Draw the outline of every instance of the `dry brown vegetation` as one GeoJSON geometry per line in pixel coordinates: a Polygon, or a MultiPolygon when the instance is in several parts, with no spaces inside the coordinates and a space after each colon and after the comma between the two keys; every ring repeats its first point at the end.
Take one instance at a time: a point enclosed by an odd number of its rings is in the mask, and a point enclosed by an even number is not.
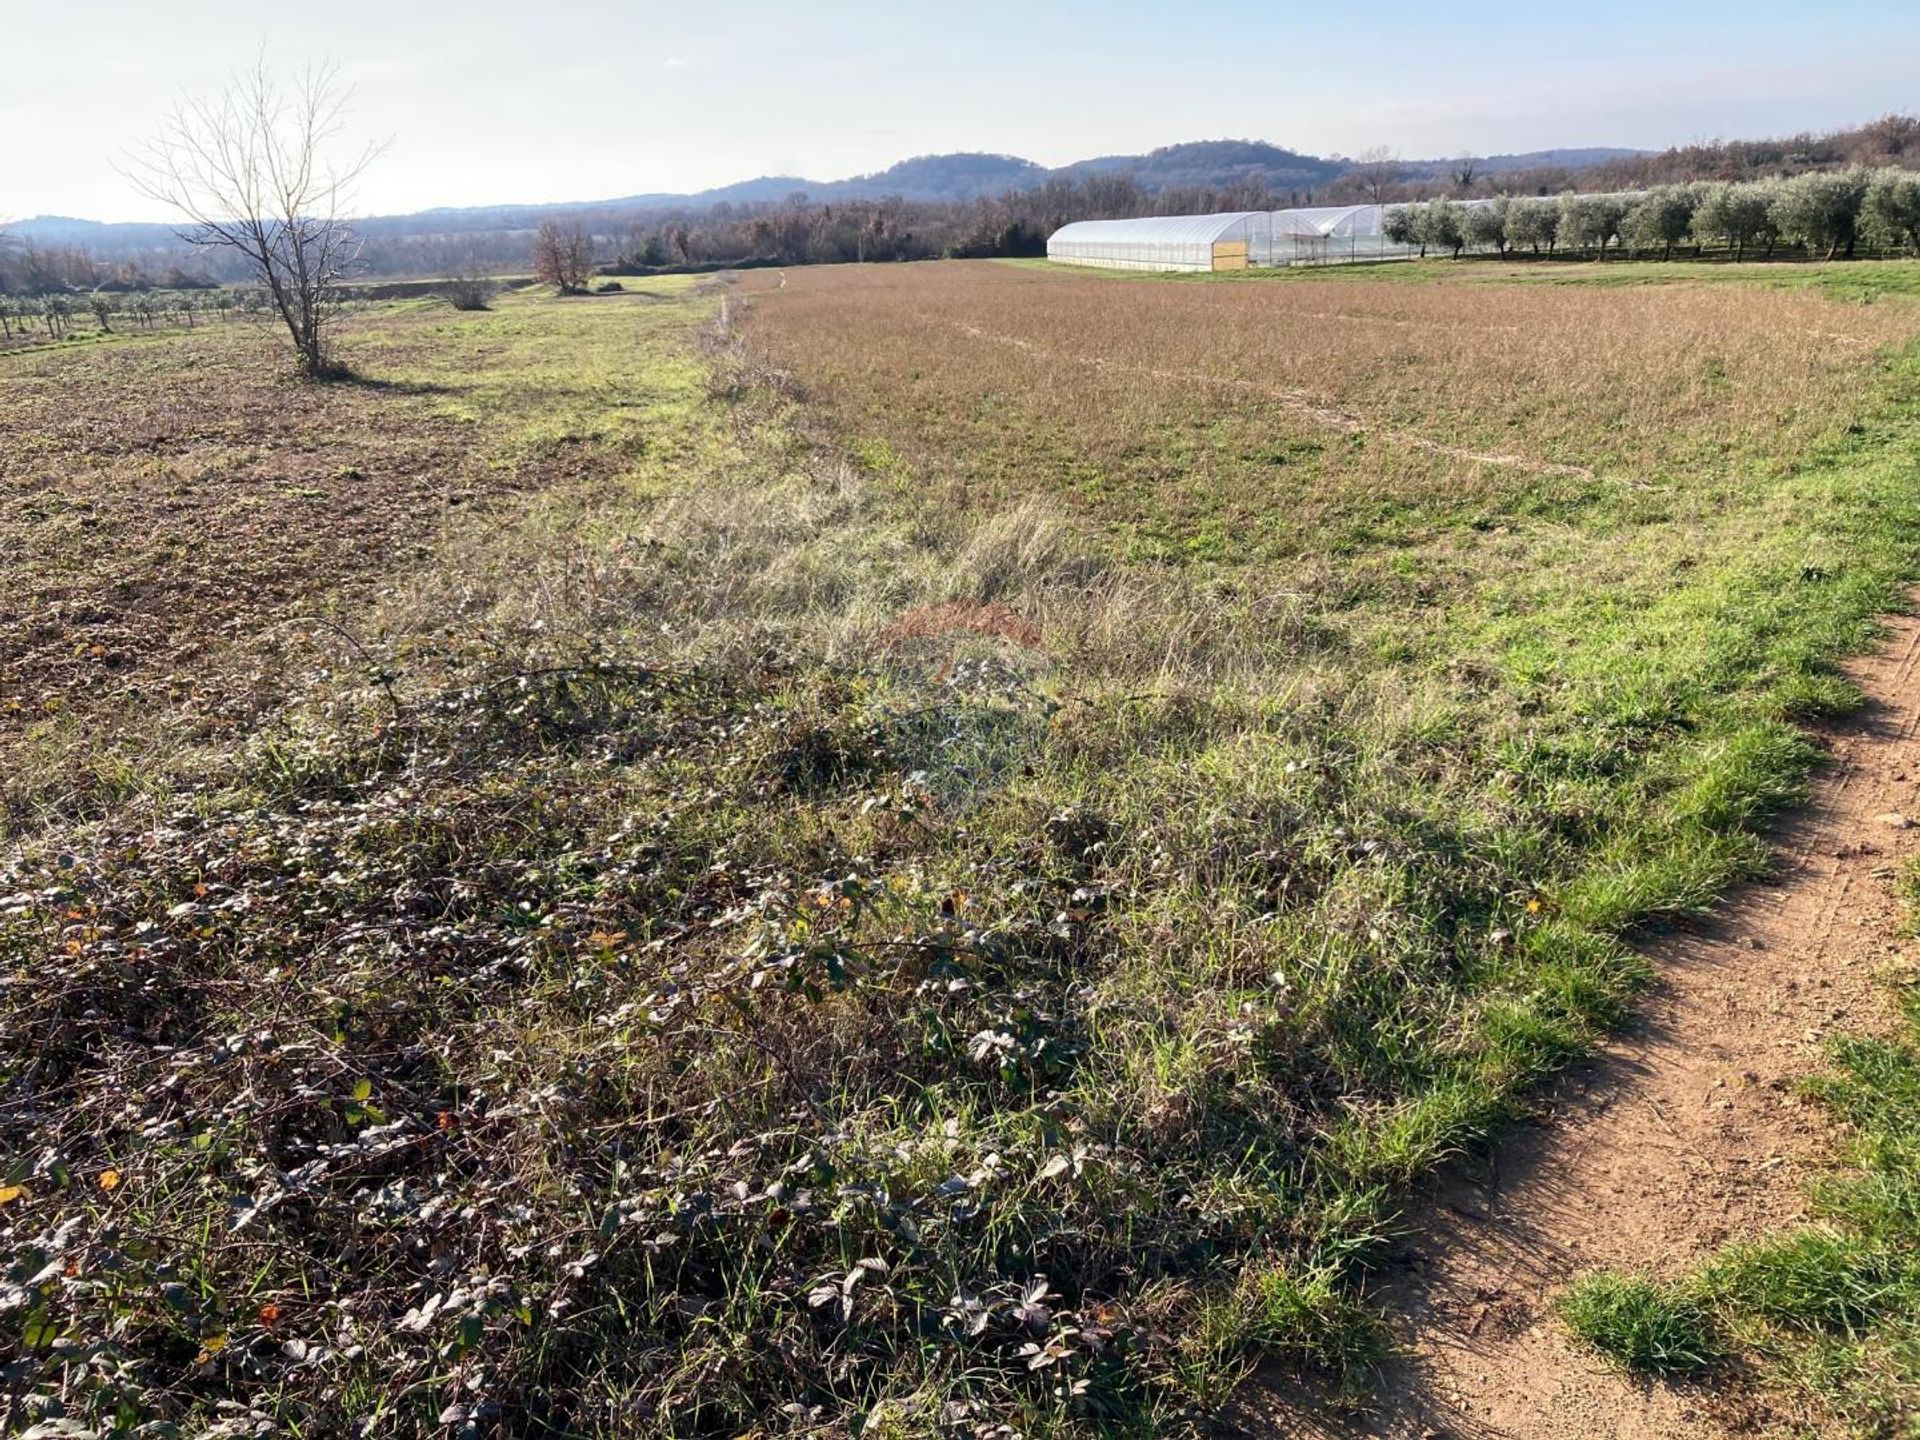
{"type": "Polygon", "coordinates": [[[282,621],[322,597],[336,610],[405,561],[419,558],[447,515],[510,482],[479,453],[477,426],[436,410],[431,387],[302,386],[285,381],[282,353],[269,336],[250,328],[126,346],[24,356],[10,363],[0,420],[0,552],[8,556],[0,618],[0,768],[11,771],[5,796],[15,806],[77,777],[48,770],[36,741],[80,725],[124,729],[171,716],[170,741],[241,727],[283,696],[287,655],[305,635],[282,621]]]}
{"type": "Polygon", "coordinates": [[[888,446],[863,452],[881,468],[897,457],[978,500],[1044,491],[1073,500],[1098,518],[1129,528],[1147,548],[1295,554],[1344,529],[1505,505],[1530,492],[1542,506],[1592,498],[1591,475],[1642,485],[1713,483],[1749,461],[1796,451],[1836,428],[1879,348],[1913,334],[1914,314],[1903,305],[1841,307],[1819,296],[1729,287],[1395,284],[1368,277],[1289,283],[1135,283],[996,265],[795,270],[782,283],[755,276],[750,334],[858,433],[888,446]]]}

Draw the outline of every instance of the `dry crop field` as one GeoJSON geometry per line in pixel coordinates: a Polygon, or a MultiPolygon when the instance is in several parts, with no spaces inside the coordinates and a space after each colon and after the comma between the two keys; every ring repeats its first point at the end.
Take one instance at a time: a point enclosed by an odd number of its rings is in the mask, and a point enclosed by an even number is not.
{"type": "Polygon", "coordinates": [[[1330,1403],[1360,1402],[1381,1335],[1363,1286],[1414,1183],[1521,1112],[1538,1081],[1623,1016],[1646,977],[1631,942],[1765,865],[1758,824],[1797,796],[1818,754],[1804,727],[1851,702],[1837,669],[1920,572],[1920,309],[1913,265],[1688,280],[1544,284],[1447,266],[1242,283],[1117,280],[1009,264],[835,267],[565,299],[521,292],[471,316],[420,301],[368,308],[343,337],[356,384],[300,388],[265,371],[259,335],[227,332],[0,357],[0,684],[0,1365],[0,1428],[51,1417],[105,1433],[580,1435],[1163,1433],[1202,1429],[1262,1356],[1326,1379],[1330,1403]]]}
{"type": "Polygon", "coordinates": [[[1877,350],[1911,337],[1912,313],[1905,305],[1837,305],[1817,294],[1742,287],[1420,284],[1371,277],[1296,283],[1139,282],[1014,266],[799,270],[755,311],[766,346],[849,419],[976,499],[1049,492],[1128,532],[1138,554],[1281,559],[1394,526],[1445,524],[1514,506],[1586,505],[1622,484],[1718,484],[1750,464],[1800,454],[1846,413],[1877,350]]]}

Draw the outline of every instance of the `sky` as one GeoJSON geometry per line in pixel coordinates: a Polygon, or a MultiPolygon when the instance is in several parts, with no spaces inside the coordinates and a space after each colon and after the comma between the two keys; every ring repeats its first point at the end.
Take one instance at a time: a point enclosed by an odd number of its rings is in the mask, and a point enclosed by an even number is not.
{"type": "Polygon", "coordinates": [[[695,190],[767,173],[828,180],[876,170],[913,155],[965,149],[1013,153],[1048,165],[1196,139],[1253,138],[1316,154],[1354,154],[1382,145],[1410,159],[1595,144],[1645,147],[1836,128],[1895,111],[1920,112],[1920,4],[1913,0],[1663,0],[1501,7],[1361,0],[1170,3],[975,0],[965,5],[856,0],[655,4],[596,0],[333,0],[321,6],[209,0],[0,0],[0,54],[13,57],[0,90],[0,217],[57,214],[107,220],[165,219],[114,168],[184,95],[213,93],[262,52],[279,72],[330,59],[352,85],[351,138],[387,146],[356,192],[360,213],[394,213],[445,205],[552,202],[695,190]]]}

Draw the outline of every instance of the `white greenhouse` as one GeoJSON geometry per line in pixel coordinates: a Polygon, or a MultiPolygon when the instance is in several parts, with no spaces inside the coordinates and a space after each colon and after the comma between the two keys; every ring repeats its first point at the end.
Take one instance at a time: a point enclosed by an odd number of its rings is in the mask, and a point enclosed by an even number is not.
{"type": "MultiPolygon", "coordinates": [[[[1416,247],[1394,244],[1384,235],[1387,205],[1357,205],[1202,215],[1073,222],[1056,231],[1048,243],[1048,258],[1060,263],[1103,268],[1197,272],[1394,259],[1418,253],[1416,247]]],[[[1492,201],[1461,201],[1462,208],[1476,208],[1492,201]]]]}
{"type": "Polygon", "coordinates": [[[1167,271],[1207,271],[1249,268],[1249,228],[1269,218],[1263,212],[1233,212],[1213,215],[1152,217],[1118,220],[1082,221],[1067,224],[1050,236],[1047,257],[1058,262],[1104,268],[1167,271]]]}

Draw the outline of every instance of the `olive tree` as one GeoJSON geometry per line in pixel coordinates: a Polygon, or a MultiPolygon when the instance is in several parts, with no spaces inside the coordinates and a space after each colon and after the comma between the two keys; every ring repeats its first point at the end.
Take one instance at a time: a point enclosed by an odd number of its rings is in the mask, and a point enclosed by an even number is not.
{"type": "Polygon", "coordinates": [[[1697,199],[1692,188],[1684,185],[1668,185],[1650,190],[1629,209],[1621,224],[1622,235],[1635,252],[1661,247],[1663,259],[1671,259],[1674,245],[1688,237],[1697,199]]]}
{"type": "Polygon", "coordinates": [[[1419,236],[1422,246],[1449,250],[1456,259],[1466,242],[1462,207],[1444,197],[1427,204],[1419,216],[1419,236]]]}
{"type": "Polygon", "coordinates": [[[1544,247],[1550,255],[1556,246],[1560,219],[1560,205],[1557,200],[1540,197],[1529,197],[1513,201],[1507,212],[1505,222],[1505,238],[1512,248],[1527,246],[1536,256],[1544,247]]]}
{"type": "Polygon", "coordinates": [[[1413,205],[1397,205],[1386,210],[1383,215],[1383,235],[1391,243],[1405,247],[1419,246],[1423,257],[1425,253],[1425,244],[1421,234],[1420,208],[1413,205]]]}
{"type": "Polygon", "coordinates": [[[1891,246],[1908,246],[1920,254],[1920,173],[1888,167],[1875,173],[1867,190],[1864,203],[1864,213],[1875,234],[1891,246]]]}
{"type": "Polygon", "coordinates": [[[1482,248],[1490,247],[1504,257],[1508,246],[1507,225],[1513,202],[1503,195],[1486,204],[1478,205],[1466,209],[1463,219],[1463,230],[1467,243],[1482,248]]]}
{"type": "Polygon", "coordinates": [[[330,340],[344,282],[358,262],[359,241],[344,216],[353,185],[379,152],[376,146],[336,158],[349,92],[340,85],[335,66],[311,66],[285,87],[261,64],[234,79],[220,96],[184,99],[145,148],[130,156],[126,173],[142,193],[184,219],[181,238],[197,247],[232,250],[242,258],[292,340],[298,372],[309,379],[338,374],[330,340]]]}
{"type": "Polygon", "coordinates": [[[1568,245],[1591,249],[1601,257],[1608,246],[1618,235],[1626,213],[1626,203],[1619,196],[1567,194],[1560,199],[1559,239],[1568,245]]]}
{"type": "Polygon", "coordinates": [[[1809,254],[1824,250],[1824,258],[1831,261],[1843,252],[1852,259],[1858,238],[1859,224],[1869,184],[1869,172],[1858,166],[1839,171],[1802,174],[1782,184],[1777,190],[1769,214],[1782,237],[1804,245],[1809,254]]]}
{"type": "Polygon", "coordinates": [[[1764,243],[1770,256],[1775,235],[1771,212],[1775,186],[1772,182],[1715,183],[1702,188],[1689,226],[1696,244],[1723,243],[1734,252],[1734,259],[1741,260],[1749,246],[1764,243]]]}

